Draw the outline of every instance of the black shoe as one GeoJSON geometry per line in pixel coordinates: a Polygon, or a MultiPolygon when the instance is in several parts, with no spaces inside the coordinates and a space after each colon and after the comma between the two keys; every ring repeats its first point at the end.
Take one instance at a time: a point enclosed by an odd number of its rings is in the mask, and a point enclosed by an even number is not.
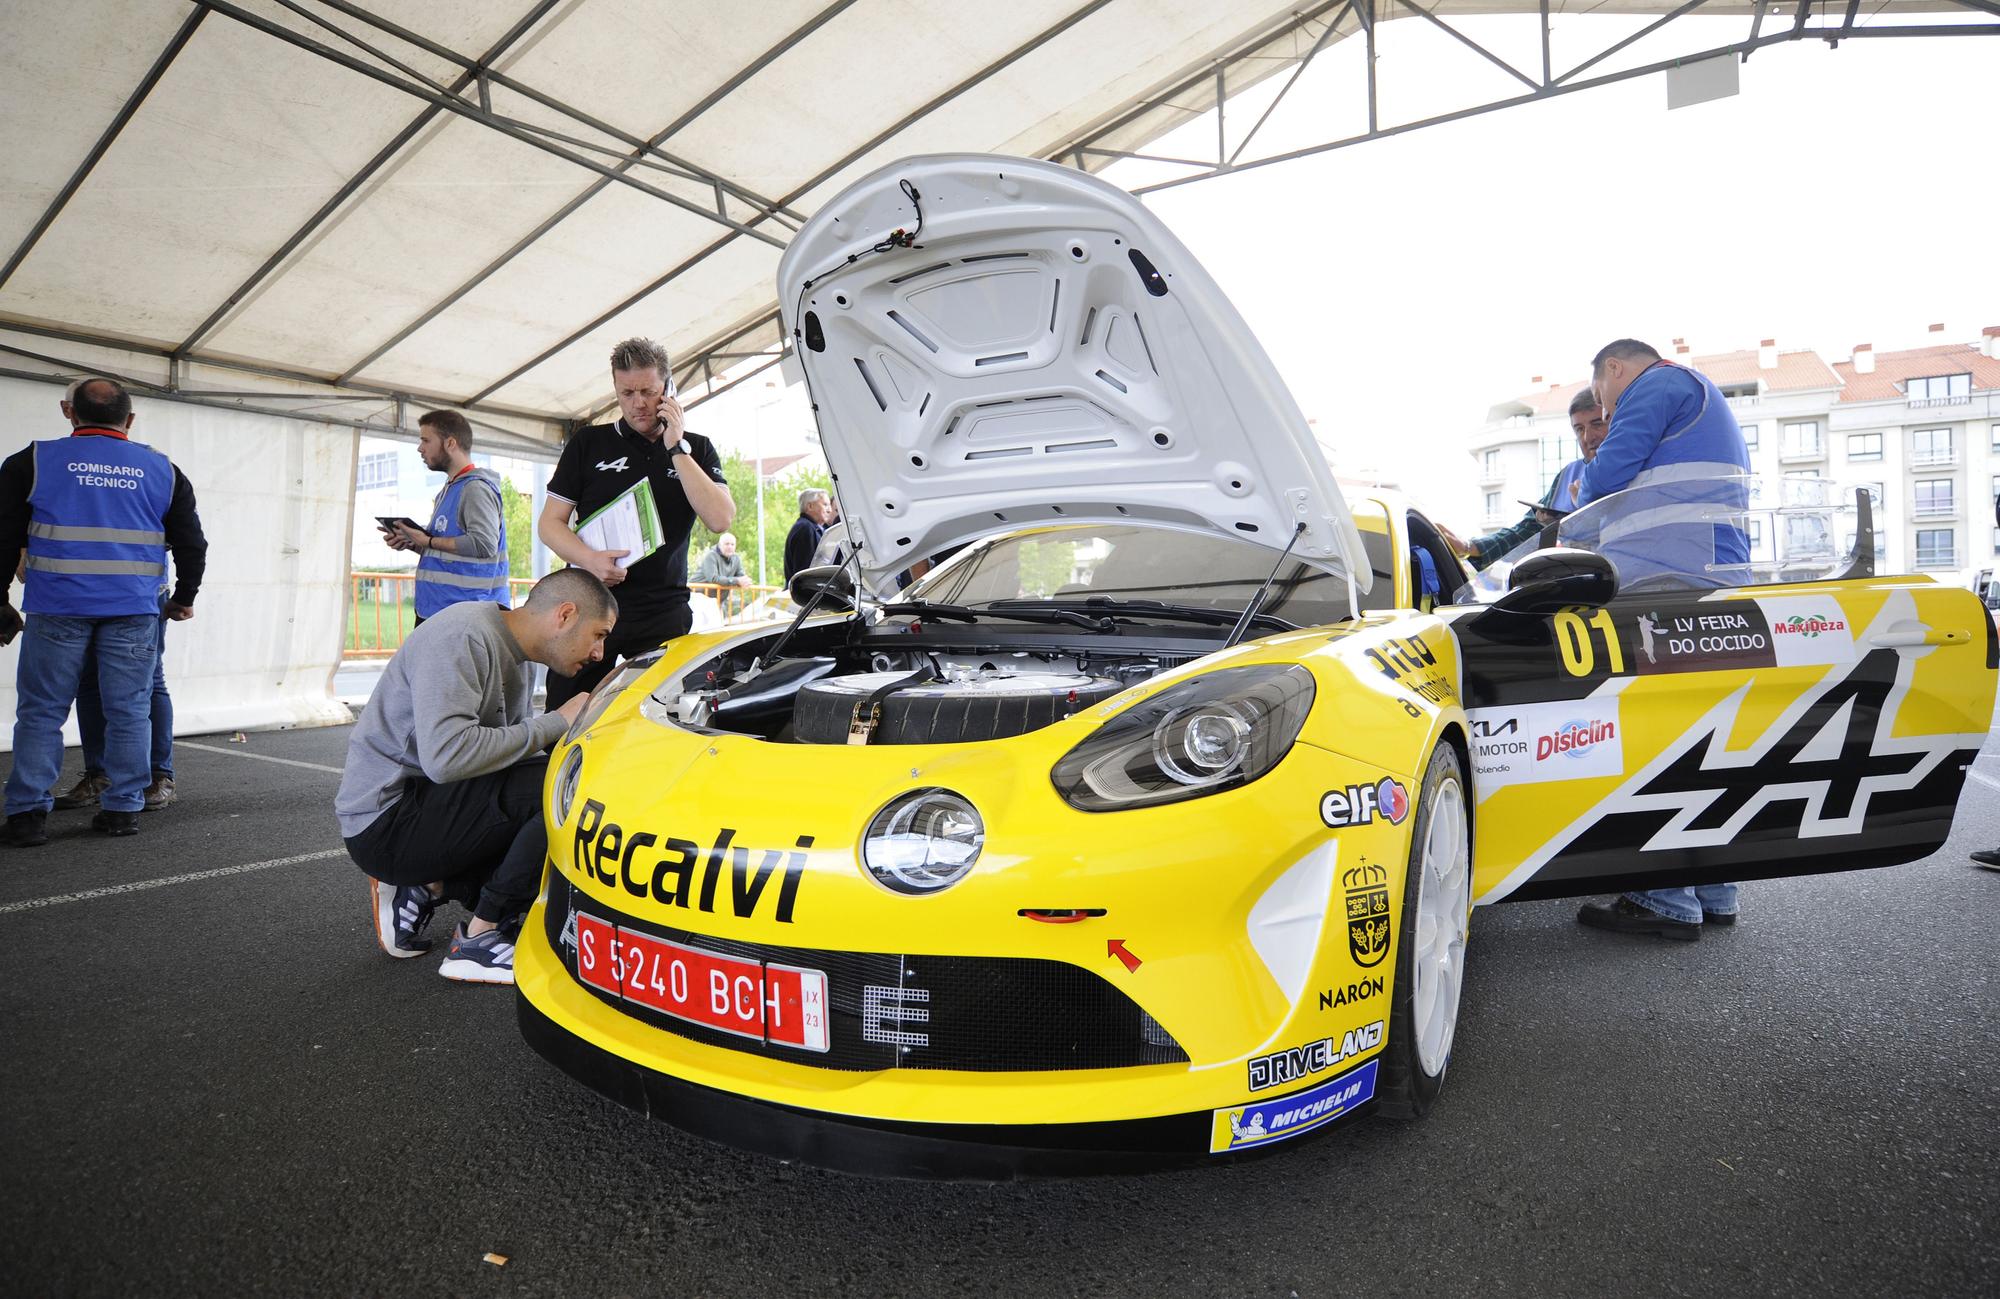
{"type": "Polygon", "coordinates": [[[108,836],[121,837],[139,834],[138,812],[101,810],[91,820],[91,829],[108,836]]]}
{"type": "Polygon", "coordinates": [[[1627,934],[1651,934],[1677,941],[1697,941],[1701,935],[1701,923],[1673,920],[1636,904],[1621,896],[1609,904],[1587,903],[1578,912],[1578,921],[1587,926],[1627,934]]]}
{"type": "Polygon", "coordinates": [[[1969,855],[1973,862],[1989,869],[2000,870],[2000,849],[1974,851],[1969,855]]]}
{"type": "Polygon", "coordinates": [[[47,812],[39,810],[33,810],[7,816],[4,829],[0,829],[0,842],[13,847],[30,847],[46,845],[48,841],[46,826],[47,812]]]}
{"type": "Polygon", "coordinates": [[[1737,913],[1726,913],[1703,911],[1703,924],[1725,927],[1735,926],[1738,917],[1737,913]]]}

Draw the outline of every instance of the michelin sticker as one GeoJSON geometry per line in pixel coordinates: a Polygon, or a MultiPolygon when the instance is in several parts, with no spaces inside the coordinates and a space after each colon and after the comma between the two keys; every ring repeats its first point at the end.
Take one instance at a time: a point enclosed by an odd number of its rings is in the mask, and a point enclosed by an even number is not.
{"type": "Polygon", "coordinates": [[[1508,785],[1615,776],[1624,772],[1619,704],[1616,696],[1472,710],[1469,716],[1472,729],[1474,783],[1482,800],[1496,789],[1508,785]]]}
{"type": "Polygon", "coordinates": [[[1334,1121],[1373,1098],[1379,1060],[1371,1060],[1359,1068],[1311,1088],[1276,1099],[1214,1111],[1210,1153],[1228,1153],[1287,1139],[1334,1121]]]}
{"type": "Polygon", "coordinates": [[[1760,598],[1756,601],[1768,620],[1777,665],[1781,667],[1823,665],[1851,662],[1855,657],[1853,630],[1840,603],[1829,597],[1760,598]]]}

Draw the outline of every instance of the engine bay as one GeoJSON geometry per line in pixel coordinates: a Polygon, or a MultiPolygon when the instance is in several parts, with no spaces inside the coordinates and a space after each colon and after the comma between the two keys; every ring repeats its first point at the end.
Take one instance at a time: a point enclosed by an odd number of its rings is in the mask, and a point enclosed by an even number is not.
{"type": "Polygon", "coordinates": [[[1034,648],[1022,647],[1019,636],[994,636],[985,644],[974,627],[954,627],[950,636],[914,636],[911,625],[887,624],[870,629],[846,620],[801,630],[781,646],[782,630],[731,646],[653,693],[656,717],[683,728],[714,734],[744,734],[786,744],[906,744],[967,742],[1027,734],[1095,705],[1138,683],[1209,651],[1205,646],[1100,647],[1069,637],[1036,636],[1034,648]],[[764,662],[775,647],[783,657],[764,662]]]}

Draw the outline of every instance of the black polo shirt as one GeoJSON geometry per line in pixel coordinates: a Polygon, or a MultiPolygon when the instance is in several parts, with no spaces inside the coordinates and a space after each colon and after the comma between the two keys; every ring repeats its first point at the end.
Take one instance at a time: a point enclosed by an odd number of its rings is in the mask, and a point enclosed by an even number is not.
{"type": "MultiPolygon", "coordinates": [[[[572,504],[577,522],[593,514],[643,477],[650,478],[663,529],[663,544],[656,552],[628,568],[626,579],[615,588],[622,621],[688,605],[687,549],[696,514],[681,485],[666,439],[649,439],[631,431],[622,418],[612,424],[585,427],[570,437],[547,484],[547,496],[572,504]]],[[[687,432],[692,458],[716,483],[726,485],[718,452],[707,437],[687,432]]]]}

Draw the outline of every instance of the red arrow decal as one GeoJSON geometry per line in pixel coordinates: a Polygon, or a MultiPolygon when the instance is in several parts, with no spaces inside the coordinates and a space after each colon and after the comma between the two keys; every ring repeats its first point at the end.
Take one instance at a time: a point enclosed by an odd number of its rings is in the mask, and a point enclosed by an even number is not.
{"type": "Polygon", "coordinates": [[[1135,972],[1143,962],[1128,950],[1123,939],[1109,939],[1107,943],[1107,955],[1115,957],[1121,961],[1129,972],[1135,972]]]}

